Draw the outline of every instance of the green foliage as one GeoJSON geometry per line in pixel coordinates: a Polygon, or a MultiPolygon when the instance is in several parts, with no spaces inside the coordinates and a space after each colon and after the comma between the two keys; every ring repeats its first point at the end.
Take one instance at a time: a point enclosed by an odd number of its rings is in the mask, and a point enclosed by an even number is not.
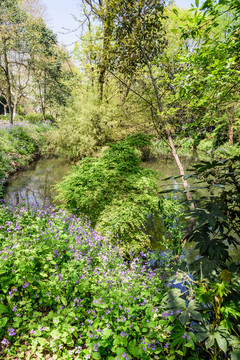
{"type": "Polygon", "coordinates": [[[214,146],[214,140],[213,138],[209,138],[209,137],[206,133],[206,135],[205,139],[201,140],[198,146],[197,145],[197,150],[201,151],[208,154],[209,155],[213,152],[214,146]]]}
{"type": "Polygon", "coordinates": [[[186,139],[187,138],[183,139],[182,143],[181,145],[184,150],[189,150],[191,151],[193,149],[194,145],[194,138],[188,138],[186,139]]]}
{"type": "MultiPolygon", "coordinates": [[[[179,94],[174,98],[177,104],[184,102],[188,108],[190,114],[187,126],[191,127],[197,137],[199,133],[213,130],[212,137],[208,137],[199,144],[199,149],[203,151],[211,151],[210,148],[216,148],[220,146],[225,145],[227,141],[232,142],[232,134],[234,134],[234,141],[238,141],[239,117],[239,88],[238,69],[236,65],[239,57],[239,26],[238,22],[239,12],[239,7],[236,2],[218,0],[220,1],[205,1],[199,9],[196,2],[197,9],[193,7],[190,11],[192,15],[187,22],[182,22],[179,26],[182,33],[182,37],[191,51],[183,52],[175,59],[182,70],[175,75],[175,85],[179,94]]],[[[228,156],[228,152],[220,151],[216,155],[224,157],[228,156]]],[[[232,154],[236,155],[235,150],[232,154]]]]}
{"type": "Polygon", "coordinates": [[[173,324],[169,341],[172,349],[180,349],[185,357],[193,359],[198,359],[206,356],[210,359],[214,360],[226,358],[233,359],[235,355],[240,353],[239,329],[238,325],[240,318],[240,305],[237,299],[240,287],[239,277],[237,273],[232,273],[226,269],[220,273],[218,278],[212,281],[202,278],[198,281],[193,281],[191,276],[185,272],[179,271],[173,277],[168,280],[174,280],[174,287],[179,286],[181,289],[175,288],[171,289],[163,299],[164,308],[169,310],[165,314],[168,319],[170,325],[173,324]],[[198,357],[194,357],[196,349],[198,349],[198,357]]]}
{"type": "MultiPolygon", "coordinates": [[[[35,124],[41,122],[43,122],[43,118],[42,114],[38,113],[30,113],[24,116],[24,120],[29,122],[30,123],[35,124]]],[[[45,116],[45,120],[53,122],[55,121],[53,116],[49,114],[46,114],[45,116]]]]}
{"type": "Polygon", "coordinates": [[[9,122],[9,114],[5,114],[7,115],[0,115],[0,120],[4,122],[8,120],[9,122]]]}
{"type": "Polygon", "coordinates": [[[162,196],[159,201],[159,205],[160,215],[164,225],[165,231],[163,237],[163,243],[167,248],[172,250],[174,255],[181,254],[182,250],[182,239],[184,234],[186,222],[184,219],[184,210],[183,206],[179,204],[179,201],[170,196],[166,197],[162,196]]]}
{"type": "Polygon", "coordinates": [[[128,144],[134,144],[140,148],[145,147],[148,142],[147,137],[139,136],[128,137],[127,139],[116,144],[110,144],[109,148],[103,152],[102,158],[89,158],[82,160],[80,165],[74,168],[73,172],[58,186],[60,197],[67,208],[87,215],[95,227],[96,223],[105,235],[108,231],[111,239],[117,241],[119,235],[121,241],[127,246],[128,242],[136,247],[150,246],[149,235],[144,231],[147,220],[150,214],[157,216],[158,210],[157,186],[155,182],[156,175],[151,171],[140,167],[139,151],[128,144]]]}
{"type": "Polygon", "coordinates": [[[155,60],[159,54],[164,51],[167,43],[165,36],[165,31],[163,26],[163,22],[165,18],[164,9],[164,4],[159,1],[144,1],[146,2],[131,0],[130,2],[124,0],[114,5],[115,17],[112,31],[114,48],[111,55],[115,57],[112,63],[123,73],[133,75],[141,65],[141,67],[146,66],[146,60],[143,53],[143,49],[149,60],[150,61],[155,60]]]}
{"type": "MultiPolygon", "coordinates": [[[[91,156],[102,148],[102,146],[111,141],[120,140],[122,136],[122,132],[119,128],[120,119],[119,110],[116,103],[110,104],[103,101],[100,105],[95,92],[86,92],[81,88],[76,87],[73,91],[73,93],[68,105],[63,111],[59,120],[56,124],[58,126],[47,134],[48,143],[46,149],[46,153],[54,154],[72,159],[78,159],[87,156],[91,156]]],[[[75,81],[80,81],[79,77],[76,77],[75,81]]]]}
{"type": "Polygon", "coordinates": [[[240,149],[239,144],[236,144],[232,145],[228,143],[226,143],[220,146],[215,150],[214,154],[216,158],[231,158],[235,157],[240,156],[240,149]]]}
{"type": "Polygon", "coordinates": [[[36,155],[40,150],[41,146],[43,146],[43,134],[48,128],[49,130],[49,125],[32,125],[30,126],[26,123],[21,123],[11,126],[5,124],[0,127],[0,138],[1,136],[0,145],[0,176],[1,186],[6,181],[9,175],[13,173],[18,169],[26,165],[33,160],[36,155]]]}
{"type": "Polygon", "coordinates": [[[196,246],[199,250],[200,258],[196,263],[202,262],[204,270],[207,274],[211,274],[211,270],[220,270],[226,266],[226,261],[230,259],[229,248],[232,245],[237,248],[240,244],[240,227],[239,229],[240,219],[239,197],[240,189],[240,160],[238,156],[230,160],[215,161],[202,161],[200,164],[193,167],[195,174],[193,175],[197,180],[197,182],[208,190],[209,197],[200,199],[200,203],[190,215],[196,219],[196,225],[189,238],[197,244],[196,246]]]}
{"type": "Polygon", "coordinates": [[[164,141],[163,141],[158,140],[153,143],[153,145],[155,150],[158,155],[167,154],[171,154],[171,150],[167,143],[164,141]]]}
{"type": "Polygon", "coordinates": [[[151,154],[151,150],[152,146],[151,140],[153,137],[154,136],[144,134],[142,133],[132,133],[134,134],[129,134],[123,142],[130,146],[137,149],[141,152],[141,160],[143,161],[147,161],[149,158],[151,154]]]}
{"type": "Polygon", "coordinates": [[[191,211],[188,217],[195,218],[195,224],[193,230],[185,239],[189,241],[193,241],[199,255],[188,264],[191,274],[186,273],[186,264],[183,263],[174,276],[169,279],[169,285],[174,286],[163,299],[163,305],[166,310],[171,332],[169,339],[170,345],[169,355],[179,349],[184,357],[191,359],[208,358],[214,360],[226,358],[235,359],[240,353],[240,344],[239,340],[240,330],[239,326],[240,314],[239,292],[240,288],[239,275],[239,270],[235,264],[231,262],[230,247],[235,247],[235,251],[239,250],[240,240],[240,211],[239,207],[240,179],[240,160],[239,156],[229,160],[203,161],[199,164],[194,166],[192,178],[196,181],[195,187],[206,188],[209,195],[195,202],[195,209],[191,211]],[[196,348],[200,357],[195,357],[196,348]]]}
{"type": "Polygon", "coordinates": [[[49,358],[70,360],[74,357],[81,359],[116,359],[124,354],[126,359],[148,360],[153,359],[165,359],[166,353],[164,346],[167,330],[159,309],[165,289],[165,277],[169,272],[170,264],[168,260],[162,259],[160,268],[153,271],[143,265],[148,259],[146,254],[142,254],[144,258],[135,258],[129,264],[125,262],[119,250],[92,229],[84,216],[80,218],[63,211],[57,212],[50,208],[29,210],[23,207],[19,209],[0,205],[0,272],[1,276],[0,289],[0,326],[1,356],[11,359],[33,356],[43,359],[49,358]]]}

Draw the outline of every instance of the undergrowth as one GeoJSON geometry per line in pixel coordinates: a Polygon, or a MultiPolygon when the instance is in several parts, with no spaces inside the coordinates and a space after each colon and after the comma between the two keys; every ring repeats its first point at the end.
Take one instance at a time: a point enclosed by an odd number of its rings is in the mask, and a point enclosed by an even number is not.
{"type": "Polygon", "coordinates": [[[111,244],[108,239],[101,236],[91,228],[88,219],[83,216],[78,217],[62,211],[57,212],[50,207],[39,210],[32,210],[22,207],[18,209],[2,204],[0,210],[1,227],[0,238],[1,247],[0,258],[0,272],[1,276],[0,293],[0,344],[1,358],[10,359],[21,358],[60,359],[164,359],[166,351],[164,347],[169,335],[165,326],[168,322],[162,318],[160,307],[169,271],[169,261],[165,259],[154,271],[146,265],[148,255],[142,253],[129,263],[124,260],[119,249],[111,244]]]}

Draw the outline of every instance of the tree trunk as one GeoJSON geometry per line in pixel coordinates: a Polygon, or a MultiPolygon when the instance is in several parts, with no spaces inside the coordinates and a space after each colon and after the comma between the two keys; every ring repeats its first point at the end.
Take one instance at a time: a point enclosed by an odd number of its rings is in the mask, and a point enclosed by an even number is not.
{"type": "Polygon", "coordinates": [[[234,142],[233,135],[233,131],[234,115],[234,105],[232,105],[230,113],[229,129],[229,142],[232,146],[234,142]]]}
{"type": "Polygon", "coordinates": [[[13,102],[13,119],[16,117],[17,113],[16,108],[17,110],[17,100],[13,102]]]}
{"type": "Polygon", "coordinates": [[[7,116],[7,104],[3,105],[4,107],[4,115],[7,116]]]}
{"type": "Polygon", "coordinates": [[[46,107],[47,91],[47,78],[46,69],[44,72],[44,91],[42,99],[43,111],[43,121],[45,121],[46,107]]]}
{"type": "MultiPolygon", "coordinates": [[[[167,127],[166,121],[162,121],[165,127],[165,132],[167,136],[170,147],[172,151],[172,154],[178,167],[181,177],[184,189],[186,190],[186,197],[189,204],[190,209],[192,212],[195,208],[194,202],[193,201],[192,196],[189,190],[189,186],[187,181],[185,178],[185,174],[184,169],[175,147],[170,130],[167,127]]],[[[162,111],[162,106],[160,97],[156,81],[153,75],[152,69],[146,54],[141,44],[139,43],[140,48],[143,54],[145,61],[146,64],[148,68],[150,76],[154,89],[157,101],[159,113],[163,112],[162,111]]],[[[191,233],[195,222],[195,218],[191,218],[188,223],[188,234],[190,234],[191,233]]]]}
{"type": "Polygon", "coordinates": [[[106,68],[105,67],[103,63],[100,68],[100,72],[98,81],[99,85],[99,100],[102,101],[103,97],[103,90],[105,79],[106,68]]]}
{"type": "Polygon", "coordinates": [[[39,92],[40,102],[42,115],[43,117],[43,121],[45,121],[45,110],[43,100],[41,88],[39,80],[37,80],[38,84],[39,92]]]}
{"type": "MultiPolygon", "coordinates": [[[[193,210],[194,206],[191,194],[188,190],[189,186],[187,181],[184,178],[185,174],[183,166],[180,159],[178,155],[174,144],[173,141],[170,130],[166,128],[166,130],[165,130],[172,152],[174,158],[178,167],[180,174],[182,177],[182,181],[184,189],[188,191],[186,192],[187,200],[191,203],[190,206],[191,210],[193,210]]],[[[146,64],[148,68],[152,83],[154,88],[158,106],[158,109],[161,114],[162,111],[162,106],[160,97],[157,85],[153,75],[151,66],[149,62],[145,52],[141,45],[140,45],[142,53],[143,53],[145,60],[146,64]]],[[[163,121],[165,127],[167,125],[165,121],[163,121]]]]}
{"type": "Polygon", "coordinates": [[[7,85],[7,93],[6,91],[7,102],[9,113],[10,124],[13,125],[13,119],[12,104],[11,87],[10,76],[8,62],[6,48],[5,49],[6,44],[3,45],[5,45],[3,49],[4,60],[5,64],[5,73],[7,85]]]}
{"type": "Polygon", "coordinates": [[[103,97],[103,91],[105,80],[105,76],[109,61],[108,54],[109,54],[110,42],[113,29],[113,21],[112,17],[109,16],[110,11],[111,13],[111,9],[112,8],[108,9],[108,6],[106,6],[106,16],[103,16],[103,43],[102,58],[102,62],[100,67],[99,80],[98,78],[99,90],[99,100],[102,101],[103,97]]]}

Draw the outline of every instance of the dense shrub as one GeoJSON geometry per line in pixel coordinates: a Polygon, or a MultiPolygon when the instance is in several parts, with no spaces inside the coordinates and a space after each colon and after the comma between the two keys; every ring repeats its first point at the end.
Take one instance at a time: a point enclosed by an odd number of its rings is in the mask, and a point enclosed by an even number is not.
{"type": "Polygon", "coordinates": [[[191,212],[190,216],[195,218],[195,224],[192,232],[188,235],[187,240],[192,242],[199,255],[188,263],[188,268],[191,272],[187,271],[184,263],[179,267],[173,279],[180,284],[179,289],[172,289],[165,297],[163,302],[168,309],[167,314],[169,325],[173,324],[169,347],[174,355],[177,348],[180,352],[184,359],[209,359],[216,360],[229,359],[234,360],[239,358],[240,352],[239,329],[240,311],[239,294],[240,290],[239,269],[236,259],[239,263],[240,231],[240,156],[231,159],[223,160],[203,161],[193,167],[193,177],[200,188],[206,188],[209,195],[201,198],[197,201],[195,209],[191,212]]]}
{"type": "Polygon", "coordinates": [[[225,143],[217,148],[214,153],[215,157],[220,158],[224,158],[226,159],[231,158],[235,156],[239,156],[240,154],[240,148],[239,144],[236,144],[232,145],[228,143],[225,143]]]}
{"type": "MultiPolygon", "coordinates": [[[[142,156],[142,152],[150,143],[149,137],[142,134],[130,136],[116,144],[110,144],[108,149],[104,151],[100,158],[87,158],[81,161],[80,165],[75,167],[72,172],[58,187],[60,194],[59,198],[63,201],[64,206],[72,211],[86,214],[89,218],[93,226],[98,226],[98,230],[109,237],[112,241],[124,248],[124,251],[130,253],[133,249],[137,250],[147,247],[151,248],[151,240],[162,240],[162,236],[157,233],[163,224],[162,215],[164,211],[159,211],[159,204],[158,187],[156,181],[157,176],[155,172],[144,168],[140,166],[140,159],[142,156]],[[154,233],[152,225],[153,218],[157,231],[154,233]]],[[[173,202],[175,207],[172,213],[178,219],[178,214],[179,205],[173,202]]],[[[178,233],[181,237],[180,227],[178,233]]]]}
{"type": "Polygon", "coordinates": [[[4,114],[0,115],[0,121],[9,121],[10,117],[9,119],[9,114],[3,115],[4,114]]]}
{"type": "Polygon", "coordinates": [[[142,133],[134,133],[128,135],[125,140],[122,141],[122,143],[124,143],[140,151],[140,157],[142,161],[146,161],[149,160],[149,159],[152,154],[152,145],[151,141],[153,137],[154,136],[144,134],[142,133]]]}
{"type": "MultiPolygon", "coordinates": [[[[17,122],[25,120],[24,119],[24,115],[18,114],[16,114],[13,120],[14,122],[18,121],[17,122]]],[[[0,115],[0,121],[7,122],[11,121],[10,120],[9,114],[5,114],[7,115],[0,115]]]]}
{"type": "MultiPolygon", "coordinates": [[[[118,141],[125,137],[127,133],[137,127],[133,125],[129,126],[129,113],[126,120],[120,98],[116,98],[111,101],[104,98],[100,103],[98,97],[98,93],[89,88],[83,89],[82,79],[79,79],[78,84],[73,91],[73,95],[69,100],[67,106],[60,114],[57,123],[57,127],[48,133],[48,144],[46,148],[46,153],[51,153],[63,157],[74,159],[79,159],[87,156],[91,156],[100,151],[103,146],[110,142],[118,141]]],[[[136,112],[137,122],[142,115],[141,112],[136,112]]]]}
{"type": "MultiPolygon", "coordinates": [[[[29,122],[33,124],[40,123],[38,122],[43,122],[43,115],[39,113],[30,113],[24,116],[24,120],[29,122]]],[[[53,116],[49,114],[46,114],[45,116],[45,120],[47,121],[54,122],[55,120],[53,116]]]]}
{"type": "Polygon", "coordinates": [[[73,171],[58,187],[60,193],[60,197],[63,201],[65,206],[73,211],[83,213],[87,215],[91,221],[93,226],[97,224],[104,234],[109,233],[109,237],[117,242],[119,237],[128,249],[132,246],[139,247],[150,246],[149,235],[144,231],[146,222],[150,213],[158,216],[158,205],[157,186],[155,181],[156,175],[150,170],[142,168],[139,164],[140,162],[138,150],[128,145],[129,137],[127,141],[123,141],[116,144],[110,144],[110,147],[104,151],[101,158],[88,158],[83,160],[79,166],[75,167],[73,171]]]}

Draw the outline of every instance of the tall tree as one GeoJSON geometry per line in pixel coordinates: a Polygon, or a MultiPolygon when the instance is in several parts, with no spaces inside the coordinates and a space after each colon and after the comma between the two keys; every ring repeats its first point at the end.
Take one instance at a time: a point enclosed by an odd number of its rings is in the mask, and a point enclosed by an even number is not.
{"type": "Polygon", "coordinates": [[[44,21],[40,18],[30,24],[28,30],[28,42],[30,47],[29,52],[29,66],[31,77],[31,81],[29,87],[34,95],[34,99],[31,95],[31,102],[38,102],[40,105],[40,109],[42,113],[43,119],[45,119],[46,111],[47,106],[51,106],[55,101],[59,103],[64,103],[66,94],[66,88],[63,83],[63,76],[65,72],[63,70],[63,64],[68,58],[68,54],[64,49],[60,49],[57,44],[57,37],[46,25],[44,21]]]}
{"type": "Polygon", "coordinates": [[[13,124],[13,113],[12,92],[11,69],[13,62],[14,53],[19,47],[19,40],[22,36],[22,31],[25,25],[27,18],[26,13],[21,9],[17,0],[4,0],[1,2],[0,13],[0,70],[2,79],[3,79],[1,88],[6,98],[10,119],[10,123],[13,124]]]}
{"type": "MultiPolygon", "coordinates": [[[[154,70],[156,66],[156,60],[164,57],[164,53],[167,46],[166,34],[163,23],[166,17],[164,11],[164,2],[153,0],[130,1],[124,0],[121,4],[114,22],[114,38],[116,53],[116,62],[121,71],[133,73],[140,67],[146,67],[151,81],[155,96],[156,107],[153,108],[154,112],[155,127],[158,131],[162,127],[165,133],[174,158],[179,169],[186,195],[192,209],[194,208],[191,194],[188,189],[189,185],[185,178],[185,172],[173,141],[170,124],[168,123],[168,119],[164,114],[164,105],[154,70]]],[[[161,61],[158,61],[158,66],[162,66],[161,61]]]]}
{"type": "MultiPolygon", "coordinates": [[[[101,60],[99,64],[98,86],[99,90],[99,99],[101,102],[103,98],[104,86],[107,69],[109,68],[111,61],[111,51],[112,47],[111,46],[114,20],[117,14],[119,7],[120,0],[82,0],[85,6],[87,6],[90,10],[90,15],[92,14],[98,21],[101,25],[102,31],[101,41],[102,40],[101,60]]],[[[89,14],[85,13],[87,16],[89,14]]]]}

